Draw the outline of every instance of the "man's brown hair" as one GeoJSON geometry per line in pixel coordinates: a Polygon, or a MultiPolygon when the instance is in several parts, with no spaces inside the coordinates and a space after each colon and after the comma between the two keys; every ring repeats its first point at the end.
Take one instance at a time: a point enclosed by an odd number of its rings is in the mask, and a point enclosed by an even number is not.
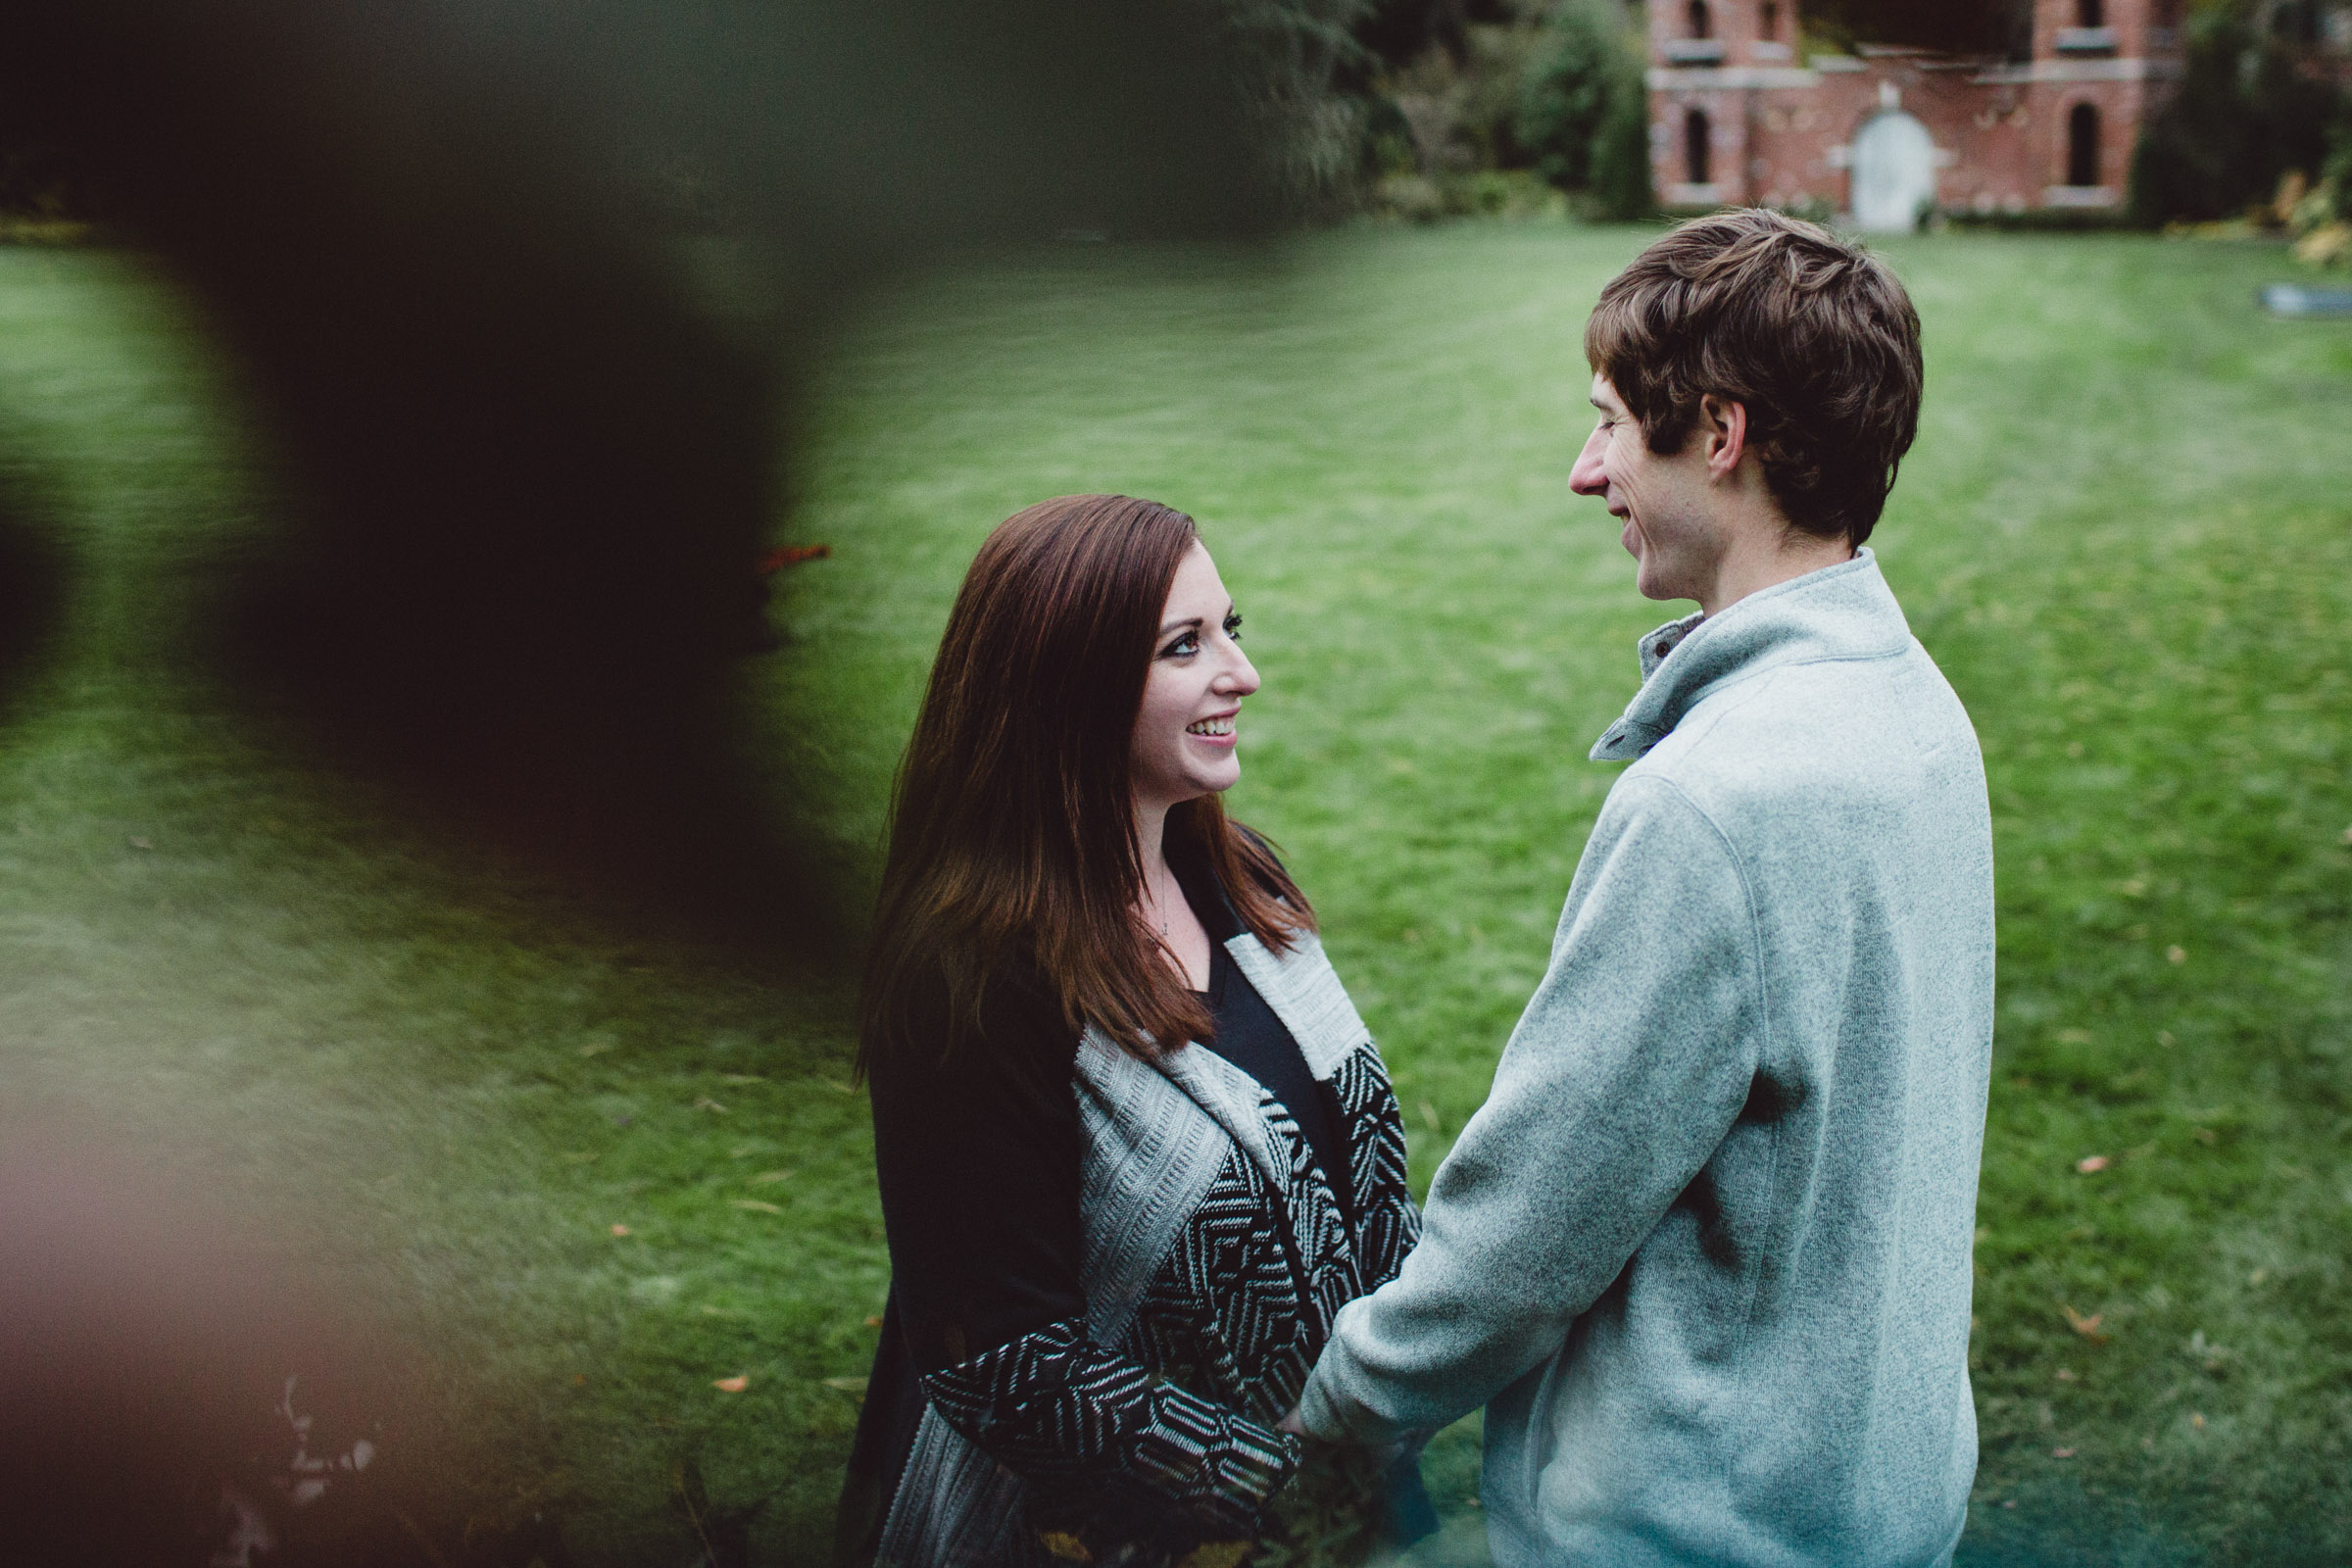
{"type": "Polygon", "coordinates": [[[1656,241],[1605,286],[1585,332],[1586,355],[1641,425],[1649,450],[1667,456],[1683,448],[1706,394],[1740,402],[1746,410],[1746,441],[1758,455],[1769,490],[1785,515],[1800,530],[1860,545],[1873,530],[1917,428],[1923,379],[1919,318],[1900,283],[1877,257],[1814,224],[1756,208],[1692,220],[1656,241]]]}

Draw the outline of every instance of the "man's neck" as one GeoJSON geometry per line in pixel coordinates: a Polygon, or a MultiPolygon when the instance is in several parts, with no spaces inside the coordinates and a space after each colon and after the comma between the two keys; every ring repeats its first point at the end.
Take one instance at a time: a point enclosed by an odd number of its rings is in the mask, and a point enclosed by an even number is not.
{"type": "Polygon", "coordinates": [[[1737,546],[1727,554],[1709,590],[1698,597],[1702,612],[1710,617],[1752,594],[1854,558],[1855,550],[1844,537],[1825,537],[1790,528],[1784,532],[1755,536],[1753,545],[1737,546]]]}

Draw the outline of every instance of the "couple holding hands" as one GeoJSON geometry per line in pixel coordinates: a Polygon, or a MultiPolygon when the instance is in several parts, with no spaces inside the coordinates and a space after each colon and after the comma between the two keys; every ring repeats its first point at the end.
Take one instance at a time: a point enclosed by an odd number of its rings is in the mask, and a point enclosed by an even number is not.
{"type": "Polygon", "coordinates": [[[1700,606],[1641,640],[1642,687],[1591,757],[1624,763],[1573,876],[1544,977],[1503,1051],[1492,1090],[1414,1206],[1396,1104],[1377,1048],[1319,946],[1311,904],[1265,842],[1224,814],[1240,706],[1258,685],[1217,570],[1188,516],[1152,502],[1093,495],[1040,503],[1004,522],[981,549],[954,608],[903,771],[860,1018],[894,1283],[841,1509],[840,1560],[904,1568],[1237,1565],[1280,1545],[1303,1510],[1398,1543],[1431,1527],[1416,1461],[1426,1435],[1484,1405],[1483,1510],[1497,1564],[1936,1564],[1953,1555],[1977,1461],[1967,1364],[1974,1211],[1992,1023],[1992,878],[1986,789],[1973,728],[1863,548],[1916,429],[1922,383],[1917,314],[1883,264],[1814,225],[1751,210],[1684,224],[1606,285],[1585,335],[1598,418],[1571,481],[1620,519],[1642,595],[1700,606]]]}

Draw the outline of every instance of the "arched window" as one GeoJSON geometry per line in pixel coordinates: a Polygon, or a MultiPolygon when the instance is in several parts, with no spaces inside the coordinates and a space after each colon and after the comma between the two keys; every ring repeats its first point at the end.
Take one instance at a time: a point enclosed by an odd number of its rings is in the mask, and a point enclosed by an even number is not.
{"type": "Polygon", "coordinates": [[[1760,10],[1760,22],[1759,34],[1762,39],[1769,41],[1777,39],[1779,17],[1779,7],[1775,0],[1763,0],[1760,10]]]}
{"type": "Polygon", "coordinates": [[[1709,118],[1703,109],[1693,108],[1687,112],[1684,129],[1687,182],[1695,185],[1710,184],[1710,147],[1711,129],[1709,118]]]}
{"type": "Polygon", "coordinates": [[[2068,118],[2068,145],[2067,183],[2071,186],[2095,186],[2100,183],[2099,114],[2093,103],[2082,102],[2073,107],[2068,118]]]}
{"type": "Polygon", "coordinates": [[[1705,39],[1711,36],[1711,17],[1707,0],[1690,0],[1689,9],[1690,36],[1695,39],[1705,39]]]}
{"type": "Polygon", "coordinates": [[[2078,25],[2086,28],[2097,28],[2104,24],[2102,0],[2078,0],[2078,25]]]}

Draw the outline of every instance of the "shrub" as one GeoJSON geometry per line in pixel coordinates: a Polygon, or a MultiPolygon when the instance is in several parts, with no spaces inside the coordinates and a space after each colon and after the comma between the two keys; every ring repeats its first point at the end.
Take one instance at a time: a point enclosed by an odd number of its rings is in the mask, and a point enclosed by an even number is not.
{"type": "Polygon", "coordinates": [[[1367,57],[1351,31],[1372,10],[1371,0],[1211,0],[1210,11],[1235,47],[1241,99],[1270,162],[1270,178],[1298,216],[1321,217],[1348,209],[1359,201],[1366,172],[1368,142],[1366,105],[1344,89],[1345,79],[1361,71],[1367,57]]]}
{"type": "Polygon", "coordinates": [[[1522,81],[1516,139],[1533,154],[1539,172],[1562,190],[1583,195],[1598,215],[1620,220],[1646,216],[1652,208],[1648,162],[1646,95],[1640,45],[1627,32],[1620,15],[1603,0],[1567,0],[1556,13],[1522,81]]]}
{"type": "Polygon", "coordinates": [[[2344,96],[2290,41],[2257,27],[2251,0],[2227,0],[2195,10],[2189,20],[2183,78],[2173,98],[2148,122],[2134,153],[2131,174],[2131,214],[2136,221],[2151,226],[2175,220],[2202,221],[2233,217],[2271,199],[2288,171],[2318,172],[2327,156],[2329,126],[2345,113],[2344,96]]]}

